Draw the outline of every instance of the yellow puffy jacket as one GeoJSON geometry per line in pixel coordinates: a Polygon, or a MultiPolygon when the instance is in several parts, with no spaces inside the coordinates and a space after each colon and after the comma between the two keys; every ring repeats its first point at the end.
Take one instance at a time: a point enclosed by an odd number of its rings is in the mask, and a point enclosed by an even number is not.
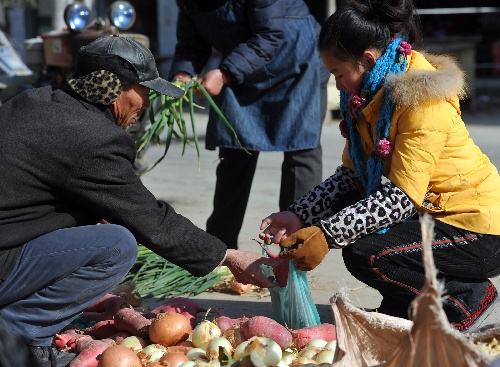
{"type": "MultiPolygon", "coordinates": [[[[408,67],[407,72],[388,76],[385,85],[362,111],[365,118],[357,120],[357,125],[367,156],[373,152],[375,131],[383,95],[384,89],[389,87],[391,99],[395,105],[388,139],[391,143],[392,149],[391,154],[385,159],[384,176],[406,193],[416,206],[417,210],[431,213],[433,218],[454,226],[478,233],[500,235],[500,177],[496,168],[472,140],[461,117],[459,98],[463,97],[465,92],[464,74],[459,68],[454,60],[446,56],[426,55],[414,51],[408,57],[408,67]]],[[[348,158],[346,145],[343,155],[343,165],[352,168],[352,164],[348,158]]]]}

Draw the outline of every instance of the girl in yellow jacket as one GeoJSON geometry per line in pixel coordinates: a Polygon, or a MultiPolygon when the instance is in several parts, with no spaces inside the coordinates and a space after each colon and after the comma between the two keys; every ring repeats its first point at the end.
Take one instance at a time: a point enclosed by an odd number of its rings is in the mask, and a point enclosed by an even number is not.
{"type": "Polygon", "coordinates": [[[323,26],[319,38],[319,47],[323,62],[333,75],[341,95],[342,120],[339,131],[347,139],[341,165],[332,176],[291,205],[287,211],[272,214],[262,221],[260,238],[289,249],[279,255],[295,261],[300,270],[311,270],[321,262],[331,248],[340,248],[347,268],[356,278],[379,291],[383,298],[378,311],[390,315],[407,318],[410,303],[420,291],[424,283],[420,226],[417,213],[428,212],[436,220],[432,247],[439,278],[445,285],[444,309],[452,326],[459,330],[471,330],[478,327],[491,310],[498,297],[496,288],[489,279],[500,274],[500,177],[496,168],[473,142],[460,116],[459,99],[465,95],[464,75],[453,60],[445,56],[427,55],[412,50],[411,44],[421,38],[418,17],[411,0],[349,0],[330,17],[323,26]]]}

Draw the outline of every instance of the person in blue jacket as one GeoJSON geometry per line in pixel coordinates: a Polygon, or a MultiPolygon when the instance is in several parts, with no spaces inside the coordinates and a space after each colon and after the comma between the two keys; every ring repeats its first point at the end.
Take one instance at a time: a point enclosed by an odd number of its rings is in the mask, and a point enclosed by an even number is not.
{"type": "Polygon", "coordinates": [[[217,179],[213,203],[213,211],[207,221],[206,231],[218,238],[236,250],[260,151],[284,151],[284,157],[281,169],[281,187],[279,197],[279,207],[282,211],[322,180],[322,152],[320,142],[321,126],[326,114],[326,85],[330,75],[322,65],[316,45],[320,26],[302,0],[178,0],[177,44],[170,74],[171,80],[188,81],[192,76],[197,76],[235,130],[238,141],[213,110],[210,111],[206,136],[206,149],[213,150],[219,148],[219,162],[216,172],[217,179]],[[216,68],[210,69],[214,49],[220,56],[220,61],[216,68]]]}

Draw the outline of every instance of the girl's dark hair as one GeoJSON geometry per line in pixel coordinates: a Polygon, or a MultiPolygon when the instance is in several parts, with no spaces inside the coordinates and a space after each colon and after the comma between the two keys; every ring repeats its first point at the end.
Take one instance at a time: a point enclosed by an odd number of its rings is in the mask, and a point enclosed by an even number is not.
{"type": "Polygon", "coordinates": [[[420,19],[411,0],[348,0],[334,13],[328,18],[322,27],[318,41],[318,45],[320,52],[330,53],[340,60],[359,60],[366,49],[371,48],[384,51],[394,35],[401,36],[411,43],[420,41],[422,37],[420,19]]]}

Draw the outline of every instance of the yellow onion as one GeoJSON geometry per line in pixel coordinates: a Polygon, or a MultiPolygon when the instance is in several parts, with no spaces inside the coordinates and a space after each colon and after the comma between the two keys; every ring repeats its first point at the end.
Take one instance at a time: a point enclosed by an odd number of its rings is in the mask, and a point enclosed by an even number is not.
{"type": "Polygon", "coordinates": [[[166,364],[170,367],[179,367],[182,363],[186,362],[190,361],[189,360],[184,353],[180,352],[167,352],[162,356],[158,362],[166,364]]]}
{"type": "Polygon", "coordinates": [[[233,277],[230,283],[230,287],[233,293],[240,294],[240,295],[248,292],[251,290],[252,286],[253,285],[249,284],[240,283],[233,277]]]}
{"type": "Polygon", "coordinates": [[[97,367],[113,367],[117,366],[124,367],[142,367],[141,361],[134,351],[126,347],[119,345],[113,345],[105,350],[99,357],[97,367]]]}
{"type": "Polygon", "coordinates": [[[149,330],[149,339],[154,343],[162,345],[166,347],[172,346],[178,344],[179,342],[187,340],[192,330],[190,322],[186,317],[181,314],[173,312],[168,312],[166,313],[160,313],[151,323],[149,330]]]}

